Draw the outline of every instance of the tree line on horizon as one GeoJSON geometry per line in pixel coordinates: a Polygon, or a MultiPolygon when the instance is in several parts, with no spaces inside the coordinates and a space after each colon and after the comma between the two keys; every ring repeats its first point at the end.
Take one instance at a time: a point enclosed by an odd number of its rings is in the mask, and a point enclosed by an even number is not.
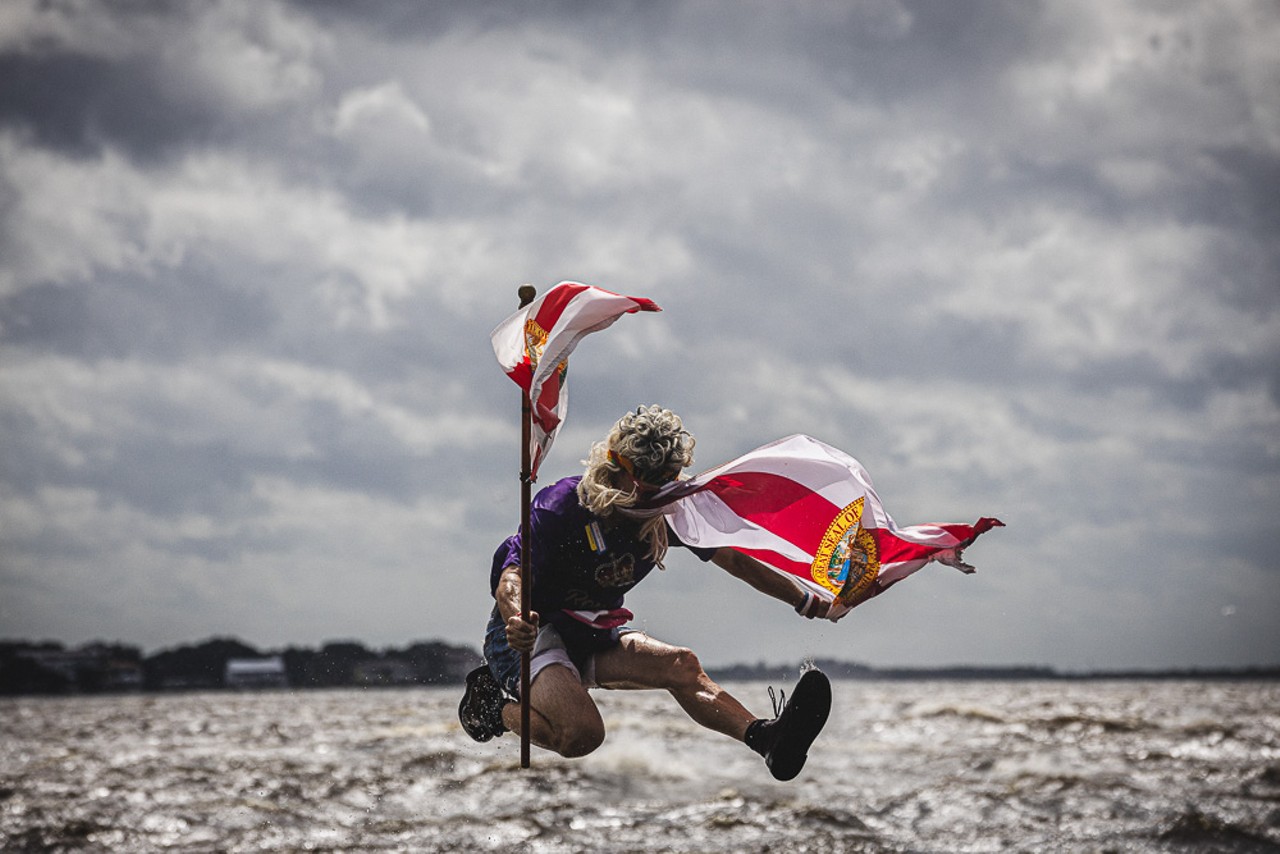
{"type": "MultiPolygon", "coordinates": [[[[467,673],[484,660],[474,648],[438,640],[416,642],[403,647],[372,649],[357,641],[330,641],[315,649],[290,645],[282,651],[262,651],[235,638],[217,637],[144,655],[139,647],[118,643],[95,642],[71,648],[57,641],[0,640],[0,696],[112,693],[139,691],[220,690],[237,686],[228,682],[228,663],[276,661],[282,678],[274,686],[301,689],[462,684],[467,673]]],[[[1212,680],[1280,680],[1280,666],[1162,670],[1120,670],[1065,673],[1046,666],[875,667],[831,658],[811,662],[834,679],[975,681],[980,680],[1179,679],[1212,680]]],[[[789,681],[795,677],[797,666],[760,663],[707,668],[712,677],[720,681],[789,681]]]]}
{"type": "Polygon", "coordinates": [[[437,640],[416,642],[407,646],[372,649],[357,641],[330,641],[317,648],[290,646],[282,651],[263,651],[235,638],[214,638],[145,655],[139,647],[118,643],[95,642],[70,648],[57,641],[0,641],[0,695],[49,694],[82,694],[139,691],[212,690],[227,688],[228,662],[279,660],[283,674],[282,683],[294,689],[404,685],[441,685],[462,683],[466,673],[482,660],[474,649],[437,640]]]}

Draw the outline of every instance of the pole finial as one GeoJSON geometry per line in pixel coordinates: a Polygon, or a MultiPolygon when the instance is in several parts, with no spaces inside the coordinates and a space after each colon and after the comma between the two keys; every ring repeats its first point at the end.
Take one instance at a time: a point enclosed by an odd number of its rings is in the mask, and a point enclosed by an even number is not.
{"type": "Polygon", "coordinates": [[[537,294],[536,288],[529,284],[523,284],[518,289],[518,296],[520,301],[519,306],[521,308],[525,307],[534,300],[537,294]]]}

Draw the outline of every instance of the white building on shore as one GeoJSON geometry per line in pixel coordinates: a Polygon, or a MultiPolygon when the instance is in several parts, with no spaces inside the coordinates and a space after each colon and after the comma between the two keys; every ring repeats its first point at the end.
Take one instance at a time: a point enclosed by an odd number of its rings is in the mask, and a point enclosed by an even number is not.
{"type": "Polygon", "coordinates": [[[249,689],[258,688],[288,688],[288,681],[283,660],[279,655],[258,659],[227,659],[224,682],[227,688],[249,689]]]}

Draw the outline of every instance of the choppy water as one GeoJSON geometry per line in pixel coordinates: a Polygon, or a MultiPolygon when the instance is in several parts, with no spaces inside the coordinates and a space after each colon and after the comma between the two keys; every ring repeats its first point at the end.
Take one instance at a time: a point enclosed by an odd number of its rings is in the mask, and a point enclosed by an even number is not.
{"type": "MultiPolygon", "coordinates": [[[[456,724],[457,689],[7,699],[0,702],[0,838],[4,850],[149,851],[682,851],[1280,851],[1280,683],[1024,683],[837,682],[833,717],[798,781],[774,783],[758,758],[737,743],[694,726],[664,693],[596,692],[610,732],[604,747],[587,758],[568,761],[534,750],[532,770],[518,769],[519,742],[510,736],[482,745],[470,742],[456,724]]],[[[768,709],[763,683],[729,686],[752,709],[768,709]]]]}

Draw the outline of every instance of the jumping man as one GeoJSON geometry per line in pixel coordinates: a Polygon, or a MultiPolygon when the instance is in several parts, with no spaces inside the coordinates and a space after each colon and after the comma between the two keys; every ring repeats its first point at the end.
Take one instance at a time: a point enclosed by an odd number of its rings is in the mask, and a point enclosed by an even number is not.
{"type": "MultiPolygon", "coordinates": [[[[465,732],[481,742],[519,728],[520,653],[531,651],[530,742],[566,757],[586,756],[602,744],[606,732],[600,714],[587,689],[666,689],[696,723],[741,741],[763,756],[775,779],[790,780],[799,773],[829,713],[831,694],[827,677],[816,669],[806,672],[774,719],[758,719],[705,673],[694,653],[624,627],[634,615],[623,607],[623,595],[663,562],[669,545],[681,545],[661,515],[643,520],[620,512],[674,480],[691,462],[695,440],[672,411],[649,405],[627,414],[592,448],[583,476],[563,479],[539,491],[533,503],[530,523],[532,604],[529,621],[521,619],[521,533],[507,538],[494,555],[489,584],[496,601],[483,643],[486,663],[469,674],[459,713],[465,732]]],[[[807,618],[826,617],[827,604],[766,566],[732,549],[691,549],[700,559],[712,562],[761,592],[787,603],[807,618]]]]}

